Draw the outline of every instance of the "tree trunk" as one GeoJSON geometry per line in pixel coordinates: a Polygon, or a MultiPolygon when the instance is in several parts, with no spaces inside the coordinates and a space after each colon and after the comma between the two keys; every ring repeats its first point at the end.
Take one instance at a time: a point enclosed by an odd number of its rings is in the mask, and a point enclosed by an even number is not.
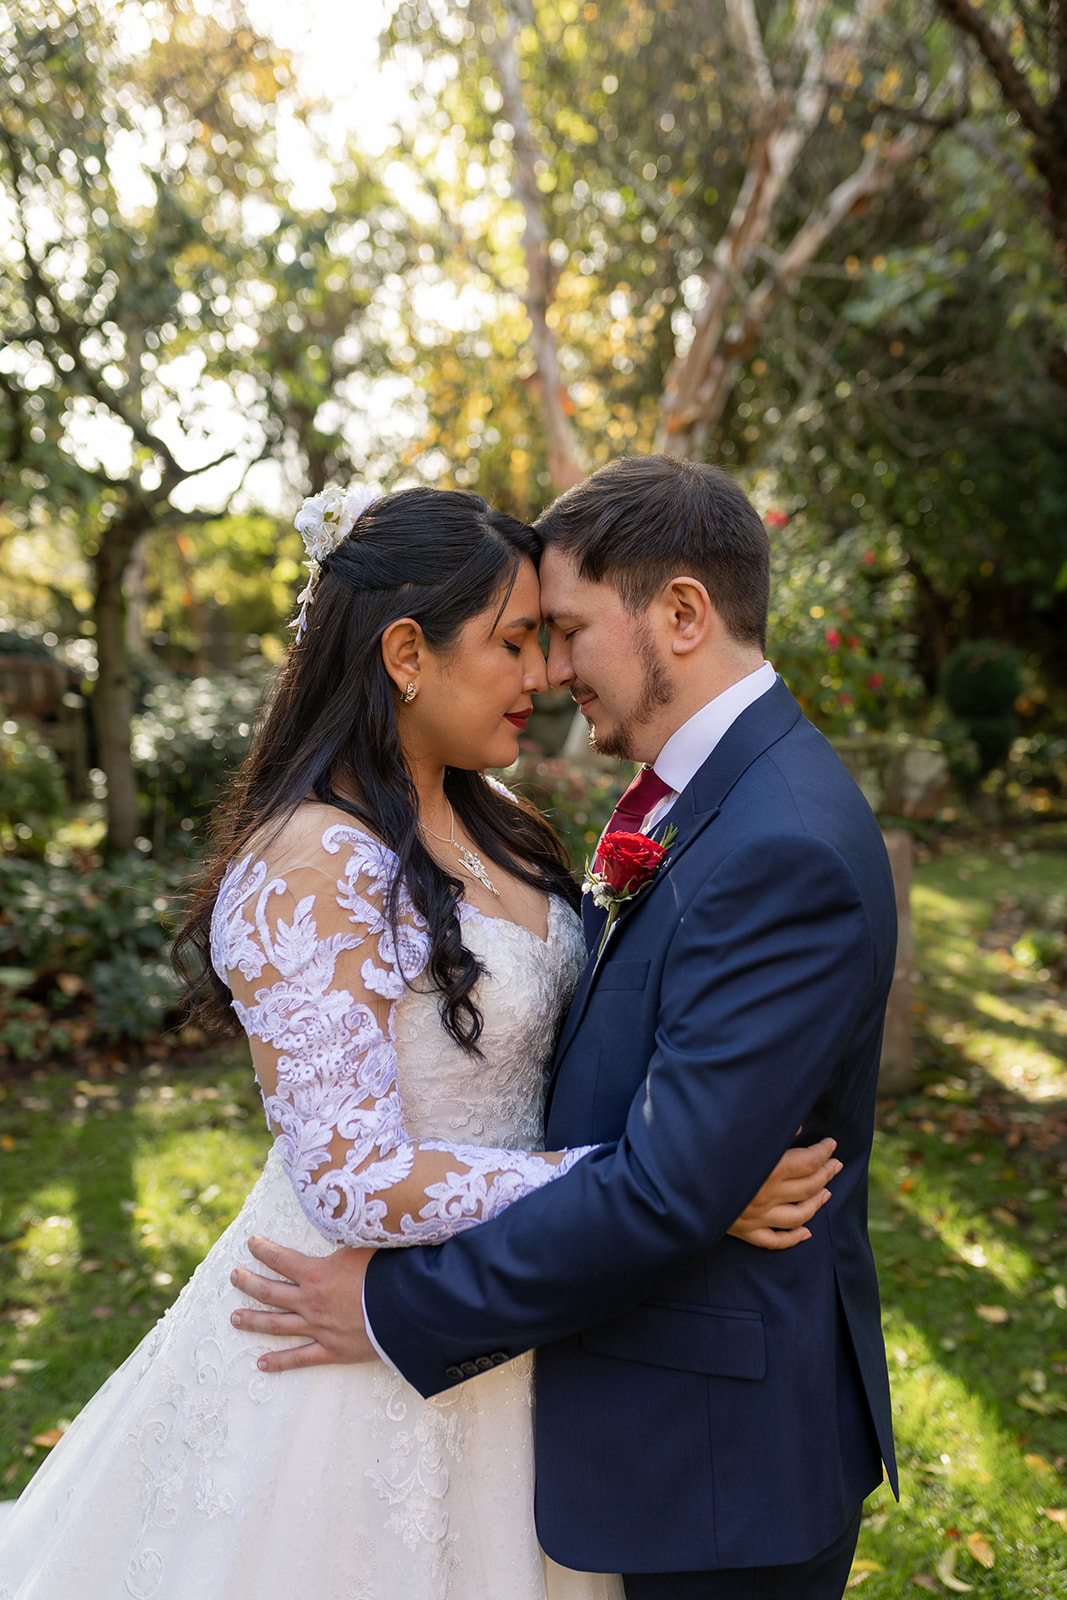
{"type": "Polygon", "coordinates": [[[895,970],[887,1008],[877,1092],[882,1096],[898,1096],[914,1091],[913,1001],[911,972],[913,956],[910,897],[914,852],[912,836],[904,830],[887,830],[883,835],[889,857],[895,887],[898,923],[898,939],[895,970]]]}
{"type": "Polygon", "coordinates": [[[106,853],[112,855],[132,852],[138,831],[137,793],[131,752],[132,699],[129,686],[123,581],[135,535],[115,529],[110,534],[102,533],[99,551],[94,562],[96,583],[93,614],[96,630],[98,676],[92,699],[92,711],[98,749],[98,759],[107,781],[107,820],[106,853]]]}
{"type": "Polygon", "coordinates": [[[575,435],[567,410],[566,392],[559,366],[556,339],[548,318],[551,279],[548,240],[535,168],[537,156],[519,78],[516,37],[521,25],[506,4],[502,9],[502,26],[496,28],[489,49],[496,70],[504,114],[513,128],[514,190],[525,217],[523,243],[527,272],[527,291],[523,298],[531,326],[530,343],[537,369],[537,392],[546,434],[549,472],[556,490],[563,492],[587,476],[579,457],[575,435]]]}

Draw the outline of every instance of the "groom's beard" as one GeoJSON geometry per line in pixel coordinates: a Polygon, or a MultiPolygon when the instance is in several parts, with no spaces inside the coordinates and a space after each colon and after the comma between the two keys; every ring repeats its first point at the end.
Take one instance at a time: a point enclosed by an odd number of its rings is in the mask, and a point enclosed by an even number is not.
{"type": "Polygon", "coordinates": [[[632,637],[635,649],[644,667],[644,680],[639,698],[629,713],[601,736],[597,737],[594,726],[590,726],[588,737],[590,746],[600,754],[623,760],[635,760],[636,731],[649,722],[656,711],[670,703],[675,696],[675,686],[656,652],[649,625],[643,619],[635,624],[632,637]]]}

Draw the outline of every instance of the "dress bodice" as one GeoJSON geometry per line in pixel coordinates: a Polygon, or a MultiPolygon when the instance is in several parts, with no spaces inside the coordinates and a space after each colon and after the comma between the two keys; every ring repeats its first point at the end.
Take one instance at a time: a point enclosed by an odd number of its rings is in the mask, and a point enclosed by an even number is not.
{"type": "Polygon", "coordinates": [[[438,1139],[511,1150],[534,1149],[542,1144],[543,1087],[559,1023],[573,993],[586,955],[579,919],[563,901],[551,899],[546,940],[520,924],[485,915],[464,902],[459,907],[464,944],[483,962],[485,972],[477,987],[477,1002],[483,1017],[480,1061],[461,1049],[442,1027],[436,993],[422,983],[399,999],[394,1016],[398,1082],[407,1131],[414,1139],[438,1139]]]}
{"type": "Polygon", "coordinates": [[[328,1237],[347,1244],[432,1243],[494,1214],[504,1205],[566,1171],[585,1150],[564,1153],[561,1161],[531,1152],[540,1141],[543,1082],[559,1020],[575,988],[585,954],[578,918],[562,901],[550,900],[547,937],[460,904],[463,941],[485,968],[473,994],[484,1021],[477,1057],[464,1050],[442,1026],[438,995],[427,979],[430,931],[397,878],[397,859],[383,844],[327,807],[308,803],[263,849],[233,864],[221,884],[212,922],[212,959],[249,1039],[267,1116],[286,1170],[308,1218],[328,1237]],[[388,915],[389,894],[396,894],[395,920],[388,915]]]}

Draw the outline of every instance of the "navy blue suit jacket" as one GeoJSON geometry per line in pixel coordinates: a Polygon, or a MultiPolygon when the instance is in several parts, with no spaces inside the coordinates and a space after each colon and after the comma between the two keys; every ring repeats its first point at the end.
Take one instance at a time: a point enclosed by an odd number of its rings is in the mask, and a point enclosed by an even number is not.
{"type": "MultiPolygon", "coordinates": [[[[866,1230],[866,1189],[883,1016],[895,958],[895,897],[878,825],[841,763],[780,682],[738,718],[670,812],[678,836],[656,880],[621,913],[601,961],[590,959],[561,1036],[549,1090],[547,1147],[602,1145],[563,1177],[440,1247],[376,1253],[367,1276],[366,1304],[375,1335],[413,1385],[426,1395],[446,1389],[479,1361],[537,1347],[537,1527],[544,1548],[563,1565],[601,1571],[693,1570],[805,1561],[834,1541],[887,1465],[895,1488],[889,1397],[875,1271],[866,1230]],[[804,1245],[781,1253],[758,1250],[725,1234],[802,1125],[805,1143],[832,1134],[845,1167],[804,1245]]],[[[586,903],[587,936],[594,951],[604,916],[586,903]]]]}

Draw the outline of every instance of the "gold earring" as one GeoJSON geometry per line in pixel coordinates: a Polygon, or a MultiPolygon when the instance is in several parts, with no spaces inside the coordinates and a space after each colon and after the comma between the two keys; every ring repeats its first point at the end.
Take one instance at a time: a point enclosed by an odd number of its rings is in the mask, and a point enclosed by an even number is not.
{"type": "Polygon", "coordinates": [[[403,693],[402,698],[405,704],[409,704],[413,701],[417,694],[417,685],[413,682],[409,682],[406,687],[403,693]]]}

